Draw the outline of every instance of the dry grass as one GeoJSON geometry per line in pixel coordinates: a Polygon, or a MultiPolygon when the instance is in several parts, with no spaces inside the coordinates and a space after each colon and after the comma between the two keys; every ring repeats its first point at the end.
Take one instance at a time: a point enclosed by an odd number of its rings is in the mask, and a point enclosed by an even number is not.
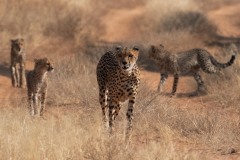
{"type": "MultiPolygon", "coordinates": [[[[124,139],[124,134],[126,123],[125,115],[127,104],[123,104],[121,112],[116,120],[116,131],[110,138],[102,126],[101,119],[101,111],[98,103],[95,70],[95,63],[88,60],[91,56],[84,54],[68,57],[61,57],[54,60],[56,72],[49,76],[50,82],[49,93],[47,107],[47,112],[43,118],[33,118],[28,115],[26,109],[28,105],[24,102],[15,102],[16,108],[10,110],[8,105],[1,110],[0,117],[0,156],[4,159],[145,159],[197,159],[201,158],[205,159],[209,154],[200,155],[198,150],[207,145],[210,151],[225,150],[231,147],[238,149],[240,140],[238,136],[239,134],[239,129],[238,116],[231,120],[217,108],[212,108],[203,111],[200,107],[193,110],[187,110],[181,109],[175,101],[167,97],[159,96],[148,88],[143,81],[141,85],[135,111],[134,128],[131,143],[126,143],[124,139]],[[194,143],[196,149],[191,149],[190,143],[194,143]]],[[[231,92],[227,89],[226,94],[231,92]]],[[[96,53],[101,52],[96,49],[96,53]]],[[[214,85],[216,89],[218,85],[214,85]]]]}
{"type": "MultiPolygon", "coordinates": [[[[126,110],[126,104],[123,105],[122,111],[117,120],[117,132],[109,138],[107,132],[102,128],[100,108],[96,98],[95,82],[93,69],[89,67],[84,71],[78,69],[74,70],[75,74],[69,73],[69,66],[77,64],[67,62],[62,64],[61,72],[55,74],[57,75],[49,77],[51,81],[59,81],[59,76],[64,84],[66,79],[77,79],[87,83],[83,86],[76,87],[75,84],[80,84],[71,80],[69,84],[66,88],[59,88],[59,90],[52,90],[59,84],[54,85],[50,85],[49,92],[51,93],[49,97],[54,97],[56,101],[51,102],[54,107],[48,106],[48,111],[44,118],[33,118],[28,115],[26,109],[28,104],[20,102],[16,102],[18,108],[10,109],[5,105],[6,109],[2,109],[0,115],[0,156],[4,159],[104,159],[170,159],[182,159],[182,157],[195,157],[195,153],[188,153],[180,151],[177,146],[177,142],[172,141],[178,137],[170,128],[159,120],[156,110],[157,106],[153,104],[155,96],[149,89],[147,93],[143,84],[139,98],[143,100],[138,102],[136,110],[135,123],[135,128],[133,134],[133,141],[129,144],[124,141],[124,132],[126,124],[125,112],[126,110]],[[80,104],[71,103],[66,106],[58,105],[58,99],[61,103],[61,99],[55,96],[62,93],[61,97],[71,97],[77,94],[75,98],[79,98],[80,104]],[[68,93],[67,88],[73,89],[68,93]],[[64,90],[64,93],[59,92],[64,90]]],[[[168,101],[163,101],[163,105],[167,109],[168,101]]],[[[93,68],[95,66],[89,65],[93,68]]]]}
{"type": "Polygon", "coordinates": [[[123,104],[121,112],[116,120],[116,132],[110,137],[103,127],[101,120],[101,112],[97,97],[97,89],[95,75],[95,65],[91,63],[84,63],[85,67],[76,65],[85,60],[83,55],[82,59],[72,58],[55,60],[56,65],[61,71],[56,70],[55,74],[50,76],[50,82],[47,112],[44,118],[33,118],[28,115],[26,110],[27,104],[23,102],[16,102],[17,108],[11,109],[7,106],[1,110],[0,117],[0,156],[4,159],[103,159],[172,159],[191,159],[207,158],[197,152],[203,146],[209,146],[210,150],[224,149],[230,147],[239,148],[239,125],[238,120],[230,121],[216,109],[204,110],[197,108],[191,111],[181,109],[174,101],[167,97],[161,97],[146,87],[143,81],[141,85],[135,111],[134,128],[131,143],[126,143],[124,139],[124,132],[126,124],[126,120],[125,115],[127,104],[123,104]],[[188,142],[195,143],[196,148],[192,150],[188,142]],[[78,103],[74,102],[78,99],[78,103]]]}
{"type": "MultiPolygon", "coordinates": [[[[108,7],[116,8],[129,7],[146,4],[146,14],[140,22],[143,33],[143,39],[135,40],[141,43],[142,55],[139,60],[142,67],[147,67],[146,47],[150,44],[163,43],[172,53],[196,47],[204,47],[205,36],[201,38],[198,34],[204,32],[210,33],[214,27],[206,18],[204,13],[199,12],[198,2],[191,0],[178,1],[174,0],[141,2],[134,1],[129,4],[122,0],[117,4],[107,0],[104,5],[99,1],[93,1],[89,2],[83,1],[78,2],[61,0],[44,1],[34,1],[24,0],[20,2],[0,0],[1,4],[0,9],[0,32],[4,39],[0,43],[3,51],[1,53],[4,63],[8,63],[8,47],[9,39],[15,37],[23,37],[27,40],[28,61],[38,56],[46,55],[52,58],[55,68],[55,72],[49,75],[49,86],[47,102],[47,112],[43,118],[38,117],[32,118],[27,113],[26,95],[19,101],[12,100],[7,104],[1,102],[0,123],[0,158],[5,159],[95,159],[99,160],[112,159],[135,159],[140,160],[151,159],[206,159],[210,156],[206,153],[202,154],[199,150],[204,148],[206,152],[215,152],[220,149],[224,151],[228,146],[239,150],[239,111],[238,107],[240,87],[239,69],[240,64],[239,60],[232,66],[223,71],[224,75],[205,75],[204,79],[209,90],[209,95],[203,100],[215,106],[207,109],[197,108],[187,110],[175,100],[157,94],[147,87],[146,83],[142,81],[135,110],[134,128],[131,142],[125,143],[125,133],[126,119],[125,115],[127,104],[123,104],[121,112],[116,120],[116,132],[110,138],[101,121],[101,110],[98,101],[98,90],[95,72],[96,64],[102,54],[113,46],[94,48],[91,44],[97,41],[99,36],[105,32],[105,28],[99,23],[100,17],[107,13],[108,7]],[[226,112],[221,111],[226,108],[226,112]]],[[[216,55],[217,59],[224,61],[229,58],[228,54],[216,55]]]]}
{"type": "Polygon", "coordinates": [[[181,12],[171,13],[173,14],[165,17],[164,16],[163,24],[158,28],[162,28],[163,31],[168,32],[172,32],[176,30],[185,30],[194,35],[194,34],[199,35],[205,34],[209,37],[214,36],[216,33],[216,26],[213,25],[207,18],[204,14],[199,12],[193,11],[186,12],[180,11],[181,12]]]}
{"type": "MultiPolygon", "coordinates": [[[[56,68],[60,68],[51,77],[51,84],[49,90],[49,105],[56,106],[56,110],[70,110],[75,107],[74,113],[69,111],[62,117],[61,113],[56,120],[52,115],[54,112],[47,116],[47,121],[53,123],[68,124],[66,130],[71,134],[65,134],[64,128],[53,128],[59,132],[50,132],[56,135],[53,141],[57,146],[62,145],[57,138],[61,139],[68,138],[68,143],[64,145],[64,150],[68,151],[71,158],[80,157],[84,159],[172,159],[181,159],[186,156],[190,159],[198,159],[197,149],[190,152],[188,144],[182,149],[177,146],[184,142],[184,137],[189,141],[200,145],[208,146],[211,151],[221,150],[225,150],[230,147],[239,148],[239,129],[238,117],[235,117],[230,123],[228,117],[216,108],[211,108],[205,111],[198,107],[191,111],[181,109],[175,102],[166,97],[160,97],[155,93],[147,88],[144,82],[141,85],[135,111],[134,128],[132,140],[129,145],[124,142],[124,132],[126,124],[125,112],[126,110],[126,102],[123,106],[120,114],[116,121],[116,133],[109,139],[106,132],[102,128],[100,108],[98,103],[95,70],[95,64],[91,62],[80,64],[84,61],[87,62],[88,56],[83,54],[80,59],[75,57],[62,60],[56,60],[56,68]],[[76,136],[79,140],[75,140],[76,136]],[[76,131],[78,133],[71,133],[76,131]],[[75,148],[74,151],[71,147],[75,148]]],[[[53,147],[55,150],[50,152],[54,155],[47,155],[50,159],[54,159],[59,150],[53,147]]],[[[61,155],[64,160],[67,155],[61,155]]],[[[48,142],[45,147],[50,147],[48,142]]],[[[229,90],[224,93],[231,93],[229,90]]],[[[218,99],[219,97],[209,97],[218,99]]]]}
{"type": "MultiPolygon", "coordinates": [[[[17,108],[11,109],[2,109],[0,115],[0,156],[4,159],[98,159],[102,160],[109,159],[191,159],[197,159],[197,152],[188,152],[189,149],[183,150],[177,146],[181,139],[178,133],[172,130],[170,126],[165,123],[160,117],[169,117],[167,110],[169,101],[163,100],[153,100],[154,94],[149,91],[147,93],[142,91],[147,89],[142,86],[141,91],[139,98],[146,97],[142,101],[138,101],[137,107],[135,112],[134,129],[131,143],[126,143],[124,139],[124,132],[126,124],[125,112],[126,110],[126,104],[123,105],[122,111],[117,119],[116,124],[117,130],[110,138],[106,131],[102,128],[100,106],[96,104],[98,100],[90,98],[95,95],[95,91],[91,90],[89,94],[89,98],[85,100],[89,103],[76,105],[72,104],[67,107],[60,106],[56,107],[47,106],[48,113],[42,118],[37,117],[33,118],[28,115],[26,109],[26,103],[19,104],[17,108]],[[157,103],[162,103],[160,108],[157,103]]],[[[80,96],[85,96],[82,91],[80,96]]],[[[89,76],[89,81],[92,81],[89,76]]]]}

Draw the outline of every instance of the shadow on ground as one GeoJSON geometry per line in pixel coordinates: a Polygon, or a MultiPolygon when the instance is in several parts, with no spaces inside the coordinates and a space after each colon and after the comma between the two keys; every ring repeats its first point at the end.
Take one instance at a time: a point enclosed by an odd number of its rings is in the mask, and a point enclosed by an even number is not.
{"type": "MultiPolygon", "coordinates": [[[[159,72],[159,68],[156,63],[148,58],[148,48],[147,48],[141,44],[129,44],[118,42],[113,43],[105,42],[99,42],[101,43],[94,44],[88,47],[87,55],[91,57],[95,57],[94,60],[95,63],[97,63],[102,55],[106,52],[109,51],[114,51],[114,48],[117,46],[125,46],[130,47],[135,45],[136,46],[140,49],[140,53],[139,57],[138,62],[139,67],[151,72],[159,72]],[[97,57],[96,56],[96,52],[98,52],[99,53],[97,57]],[[89,49],[90,47],[90,51],[89,49]]],[[[205,41],[206,46],[213,47],[220,47],[222,48],[227,47],[234,42],[240,51],[240,37],[226,37],[218,35],[216,35],[214,39],[214,40],[206,42],[205,41]]]]}
{"type": "Polygon", "coordinates": [[[238,48],[239,50],[240,46],[240,37],[227,37],[218,35],[214,38],[216,39],[210,42],[206,42],[206,45],[212,47],[216,47],[214,46],[221,47],[227,47],[231,44],[236,44],[236,45],[238,48]]]}
{"type": "Polygon", "coordinates": [[[5,76],[10,78],[11,76],[10,72],[10,68],[8,66],[1,64],[0,65],[0,75],[5,76]]]}
{"type": "MultiPolygon", "coordinates": [[[[10,78],[11,78],[11,74],[10,67],[4,64],[0,64],[0,75],[10,78]]],[[[26,74],[30,71],[28,70],[24,71],[26,72],[26,74]]]]}

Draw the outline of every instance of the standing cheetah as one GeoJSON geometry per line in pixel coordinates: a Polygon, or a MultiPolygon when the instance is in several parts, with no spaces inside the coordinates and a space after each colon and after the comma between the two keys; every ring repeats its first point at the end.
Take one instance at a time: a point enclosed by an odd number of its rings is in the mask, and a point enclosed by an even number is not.
{"type": "Polygon", "coordinates": [[[24,44],[24,40],[22,39],[14,39],[16,40],[11,40],[11,72],[12,86],[15,87],[20,87],[24,88],[26,86],[25,69],[25,59],[24,44]],[[19,72],[17,66],[18,62],[19,63],[20,69],[20,78],[19,76],[19,72]]]}
{"type": "Polygon", "coordinates": [[[139,49],[135,47],[131,48],[124,48],[116,47],[115,52],[110,51],[104,54],[101,58],[97,66],[97,78],[99,89],[99,100],[102,110],[103,119],[106,123],[106,108],[109,107],[109,122],[110,132],[112,132],[114,125],[113,121],[114,121],[118,114],[120,109],[120,102],[125,102],[123,101],[129,100],[127,113],[126,114],[128,122],[127,131],[127,135],[132,128],[133,111],[136,99],[138,89],[140,81],[140,73],[136,63],[139,53],[139,49]]]}
{"type": "Polygon", "coordinates": [[[38,105],[38,101],[40,98],[41,105],[40,112],[40,116],[42,116],[44,111],[45,111],[45,102],[47,91],[47,72],[50,72],[54,70],[53,66],[46,57],[42,59],[35,59],[35,65],[34,70],[30,71],[27,75],[27,81],[28,97],[30,108],[30,113],[32,116],[37,114],[39,112],[37,111],[38,105]]]}
{"type": "Polygon", "coordinates": [[[226,63],[224,64],[220,63],[207,51],[203,49],[193,49],[186,51],[180,52],[177,54],[172,54],[166,50],[165,50],[163,45],[158,45],[160,46],[151,46],[151,47],[149,51],[149,57],[155,61],[159,66],[160,68],[160,72],[161,76],[158,88],[158,91],[161,92],[163,87],[164,83],[168,77],[169,73],[174,75],[174,79],[171,96],[175,95],[177,88],[179,76],[180,74],[189,75],[194,77],[198,85],[198,89],[197,90],[192,96],[196,95],[201,92],[205,91],[204,84],[204,83],[199,73],[200,69],[201,69],[205,72],[210,74],[218,72],[221,68],[225,68],[233,64],[236,56],[237,49],[235,45],[231,45],[230,48],[232,55],[231,59],[226,63]]]}

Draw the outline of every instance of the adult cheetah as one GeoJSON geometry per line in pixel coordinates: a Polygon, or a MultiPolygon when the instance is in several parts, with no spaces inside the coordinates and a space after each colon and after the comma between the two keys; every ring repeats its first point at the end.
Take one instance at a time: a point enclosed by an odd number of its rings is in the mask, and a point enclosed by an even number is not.
{"type": "Polygon", "coordinates": [[[24,39],[20,38],[22,39],[19,39],[11,40],[11,64],[10,68],[11,70],[11,74],[12,86],[15,87],[20,87],[24,88],[26,86],[25,69],[25,60],[24,43],[24,39]],[[20,76],[19,74],[19,70],[17,66],[17,64],[19,64],[20,72],[20,76]]]}
{"type": "Polygon", "coordinates": [[[106,108],[109,107],[109,122],[110,132],[112,132],[114,125],[113,121],[114,121],[118,114],[120,109],[120,102],[124,102],[124,101],[128,100],[128,109],[126,114],[128,122],[127,131],[128,135],[132,128],[133,111],[136,99],[138,89],[140,81],[140,73],[136,63],[138,58],[139,53],[139,49],[135,47],[131,48],[126,48],[116,47],[114,52],[109,51],[104,54],[101,58],[97,66],[97,70],[96,70],[99,89],[99,100],[102,110],[103,119],[106,123],[107,118],[106,115],[106,108]]]}
{"type": "Polygon", "coordinates": [[[27,80],[28,98],[30,110],[30,114],[33,116],[37,114],[38,114],[38,101],[40,98],[41,105],[40,112],[40,116],[42,116],[45,110],[45,102],[47,91],[47,72],[52,72],[54,69],[52,63],[46,58],[42,58],[44,59],[35,59],[35,63],[34,70],[30,71],[27,75],[27,80]]]}
{"type": "Polygon", "coordinates": [[[235,45],[230,45],[230,50],[232,55],[230,60],[226,63],[219,63],[207,50],[201,49],[193,49],[181,52],[177,54],[171,54],[169,51],[165,50],[163,45],[156,46],[152,45],[149,51],[149,55],[150,59],[152,59],[159,65],[160,69],[160,73],[161,75],[159,84],[158,89],[159,92],[161,92],[169,73],[174,75],[174,80],[172,89],[171,96],[175,95],[177,88],[178,83],[179,75],[188,75],[193,76],[197,83],[198,87],[195,93],[190,96],[194,96],[200,93],[206,93],[206,90],[204,86],[204,83],[199,73],[200,69],[201,69],[205,72],[210,74],[218,72],[221,68],[225,68],[233,64],[236,56],[237,49],[235,45]]]}

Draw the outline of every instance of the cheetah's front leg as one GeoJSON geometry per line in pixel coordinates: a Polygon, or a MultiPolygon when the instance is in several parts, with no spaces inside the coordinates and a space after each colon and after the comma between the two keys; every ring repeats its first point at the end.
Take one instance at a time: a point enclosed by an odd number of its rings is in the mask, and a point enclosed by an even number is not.
{"type": "Polygon", "coordinates": [[[127,114],[126,114],[128,122],[127,127],[126,135],[126,139],[128,139],[130,136],[132,129],[133,112],[133,111],[135,104],[136,95],[134,93],[129,99],[127,114]]]}
{"type": "Polygon", "coordinates": [[[114,120],[116,119],[116,115],[117,116],[120,109],[120,105],[118,101],[111,99],[110,98],[109,107],[109,122],[110,132],[111,134],[114,129],[114,120]]]}
{"type": "Polygon", "coordinates": [[[18,83],[16,82],[18,81],[17,78],[18,80],[17,74],[17,72],[16,74],[17,70],[16,65],[11,65],[11,73],[12,85],[13,87],[17,87],[18,83]]]}
{"type": "Polygon", "coordinates": [[[160,76],[160,81],[158,87],[158,92],[161,93],[163,89],[164,84],[167,78],[168,78],[168,74],[166,73],[161,73],[160,76]]]}
{"type": "Polygon", "coordinates": [[[38,93],[34,93],[33,96],[33,113],[32,111],[33,115],[39,114],[38,113],[37,109],[38,103],[38,93]]]}

